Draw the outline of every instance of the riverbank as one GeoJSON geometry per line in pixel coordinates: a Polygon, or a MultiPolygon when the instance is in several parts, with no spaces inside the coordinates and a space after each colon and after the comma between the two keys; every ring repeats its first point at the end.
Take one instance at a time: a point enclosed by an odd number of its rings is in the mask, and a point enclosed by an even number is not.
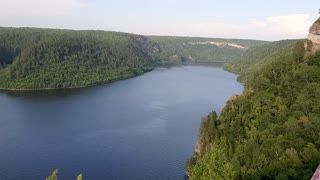
{"type": "MultiPolygon", "coordinates": [[[[160,67],[164,67],[183,66],[207,66],[223,66],[225,62],[224,61],[220,61],[218,62],[193,62],[169,64],[164,65],[160,65],[150,68],[146,69],[143,73],[137,74],[136,74],[132,76],[121,78],[117,78],[113,80],[100,83],[97,83],[89,85],[72,87],[54,88],[36,88],[32,89],[24,88],[1,88],[0,86],[0,91],[42,91],[61,90],[76,89],[93,87],[110,83],[122,80],[124,80],[136,77],[144,74],[148,72],[150,72],[154,70],[154,68],[160,67]]],[[[224,68],[224,70],[228,71],[228,70],[224,68]]],[[[233,73],[235,72],[230,72],[233,73]]]]}
{"type": "Polygon", "coordinates": [[[143,75],[144,74],[148,72],[150,72],[154,70],[154,67],[146,69],[143,73],[136,74],[132,76],[118,78],[108,81],[100,83],[93,84],[89,85],[81,86],[72,87],[54,88],[36,88],[32,89],[20,88],[22,89],[16,88],[0,88],[0,91],[34,91],[43,91],[60,90],[76,89],[87,88],[102,85],[107,84],[118,81],[123,80],[129,79],[132,78],[143,75]]]}
{"type": "Polygon", "coordinates": [[[138,77],[109,84],[88,88],[73,90],[14,92],[0,93],[0,113],[2,114],[0,130],[1,134],[0,143],[5,144],[0,155],[1,162],[0,167],[11,171],[0,171],[0,177],[8,177],[4,179],[22,179],[29,180],[46,178],[55,167],[61,170],[61,177],[71,179],[80,172],[88,179],[97,179],[101,178],[138,180],[143,179],[183,179],[185,162],[194,149],[194,145],[198,139],[197,134],[201,117],[214,109],[219,111],[232,94],[241,92],[244,88],[236,80],[236,76],[225,71],[221,67],[203,66],[184,66],[186,67],[156,68],[150,72],[138,77]],[[11,159],[13,153],[17,157],[31,157],[11,159]]]}

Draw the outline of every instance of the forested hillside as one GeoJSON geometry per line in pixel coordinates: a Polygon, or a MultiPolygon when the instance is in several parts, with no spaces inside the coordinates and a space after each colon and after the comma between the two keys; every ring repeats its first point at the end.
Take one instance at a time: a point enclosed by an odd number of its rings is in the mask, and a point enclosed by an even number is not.
{"type": "Polygon", "coordinates": [[[81,87],[105,83],[121,79],[132,77],[153,69],[156,65],[173,64],[179,64],[185,62],[207,62],[226,61],[242,54],[247,47],[266,43],[262,41],[194,38],[166,37],[149,37],[124,33],[100,31],[81,31],[50,29],[26,28],[0,28],[0,89],[9,89],[13,90],[22,89],[45,89],[81,87]]]}
{"type": "Polygon", "coordinates": [[[156,36],[150,36],[150,39],[158,43],[161,49],[160,53],[163,57],[167,57],[168,61],[172,63],[179,63],[183,62],[196,63],[201,63],[224,62],[229,61],[238,57],[245,51],[250,47],[255,46],[261,45],[267,43],[266,41],[250,40],[230,39],[208,38],[184,37],[157,36],[156,36]]]}
{"type": "Polygon", "coordinates": [[[224,64],[224,68],[229,71],[234,72],[239,74],[239,80],[241,80],[244,84],[250,77],[254,77],[253,76],[252,72],[257,71],[262,68],[271,63],[279,57],[282,56],[287,56],[291,54],[293,46],[300,40],[282,40],[264,44],[263,45],[250,48],[238,58],[232,61],[229,61],[224,64]]]}
{"type": "Polygon", "coordinates": [[[213,112],[203,119],[199,133],[199,139],[195,154],[188,162],[186,166],[190,179],[277,179],[310,179],[320,162],[320,52],[304,59],[304,42],[282,41],[273,43],[274,48],[268,48],[269,45],[251,49],[242,57],[240,62],[233,62],[230,69],[242,74],[250,70],[250,76],[244,76],[246,83],[246,88],[241,96],[234,96],[229,100],[220,117],[213,112]],[[246,59],[250,58],[250,64],[246,59]],[[241,65],[242,69],[236,68],[241,65]]]}
{"type": "Polygon", "coordinates": [[[157,62],[158,49],[156,45],[147,38],[143,36],[122,33],[98,31],[75,31],[26,28],[0,28],[0,62],[1,66],[0,75],[0,88],[21,89],[60,88],[85,86],[104,83],[137,75],[151,69],[157,62]]]}

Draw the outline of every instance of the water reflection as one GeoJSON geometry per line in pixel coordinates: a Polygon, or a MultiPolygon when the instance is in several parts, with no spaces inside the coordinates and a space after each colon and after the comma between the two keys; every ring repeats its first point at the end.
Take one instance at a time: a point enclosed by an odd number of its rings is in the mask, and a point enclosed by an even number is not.
{"type": "Polygon", "coordinates": [[[0,179],[11,180],[23,180],[45,179],[55,167],[60,169],[59,176],[64,179],[74,179],[79,173],[83,173],[86,179],[102,180],[107,179],[128,179],[132,180],[149,179],[183,179],[184,173],[184,164],[193,152],[196,141],[201,118],[213,110],[219,112],[231,95],[235,93],[239,94],[243,89],[242,85],[236,81],[236,75],[224,71],[221,66],[186,66],[162,67],[138,77],[99,86],[77,89],[34,91],[0,91],[0,179]]]}

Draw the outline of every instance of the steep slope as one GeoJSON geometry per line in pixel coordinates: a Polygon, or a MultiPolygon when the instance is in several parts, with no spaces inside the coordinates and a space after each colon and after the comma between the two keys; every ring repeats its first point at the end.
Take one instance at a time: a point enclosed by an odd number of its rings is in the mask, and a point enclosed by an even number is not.
{"type": "Polygon", "coordinates": [[[225,63],[224,66],[225,69],[232,72],[238,73],[240,74],[239,79],[240,80],[244,83],[246,83],[246,79],[253,77],[252,74],[255,70],[256,71],[261,68],[270,63],[275,59],[276,59],[281,56],[286,56],[290,55],[294,46],[299,40],[281,40],[283,41],[278,41],[250,48],[242,55],[238,59],[231,61],[225,63]]]}
{"type": "Polygon", "coordinates": [[[310,54],[313,54],[318,50],[320,49],[320,17],[310,28],[309,30],[308,41],[306,44],[308,51],[312,53],[310,54]]]}
{"type": "Polygon", "coordinates": [[[81,31],[59,30],[24,28],[0,28],[0,63],[2,68],[0,71],[0,88],[18,89],[64,88],[85,86],[104,83],[119,79],[127,78],[144,72],[151,69],[156,62],[157,46],[147,38],[143,36],[122,33],[98,31],[81,31]]]}
{"type": "Polygon", "coordinates": [[[18,90],[21,89],[44,89],[67,88],[81,87],[105,83],[116,80],[132,77],[143,73],[150,70],[156,65],[171,64],[179,64],[185,62],[207,62],[224,61],[241,55],[247,47],[267,43],[262,41],[194,38],[174,37],[147,37],[138,35],[114,32],[96,31],[81,31],[50,29],[26,28],[0,28],[0,89],[18,90]]]}
{"type": "Polygon", "coordinates": [[[165,57],[168,57],[168,62],[179,63],[183,62],[196,63],[226,62],[238,57],[249,47],[261,45],[267,43],[266,41],[250,40],[229,39],[207,38],[183,37],[156,36],[150,36],[150,39],[158,43],[161,49],[160,54],[165,57]]]}
{"type": "Polygon", "coordinates": [[[292,57],[283,57],[260,69],[256,74],[250,83],[251,86],[247,88],[241,96],[232,101],[230,100],[218,120],[215,113],[213,113],[203,120],[200,132],[200,137],[199,144],[201,150],[201,154],[196,154],[190,162],[187,168],[191,179],[220,179],[217,177],[229,177],[235,179],[310,179],[314,171],[320,162],[320,134],[318,130],[320,127],[320,68],[319,64],[320,60],[320,54],[309,59],[307,65],[302,61],[298,62],[293,60],[292,57]]]}
{"type": "Polygon", "coordinates": [[[303,41],[282,41],[274,43],[277,47],[262,46],[255,48],[255,53],[251,50],[247,51],[239,61],[230,63],[242,65],[243,70],[235,66],[233,70],[240,73],[247,86],[243,93],[239,96],[234,96],[229,100],[220,117],[214,112],[203,118],[199,134],[199,139],[194,156],[186,163],[186,170],[191,179],[292,179],[310,179],[320,163],[320,90],[320,52],[309,56],[305,56],[305,47],[303,41]],[[250,75],[243,76],[248,70],[250,75]],[[244,57],[250,58],[249,63],[244,57]],[[286,44],[279,47],[278,44],[286,44]],[[269,50],[266,54],[262,52],[269,50]]]}

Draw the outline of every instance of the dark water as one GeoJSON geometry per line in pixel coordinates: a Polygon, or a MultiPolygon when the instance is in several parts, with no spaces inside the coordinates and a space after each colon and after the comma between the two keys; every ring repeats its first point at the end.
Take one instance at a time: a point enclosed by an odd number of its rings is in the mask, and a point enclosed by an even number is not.
{"type": "Polygon", "coordinates": [[[44,180],[55,168],[59,168],[59,180],[74,180],[79,173],[83,173],[84,179],[93,180],[118,179],[131,180],[156,179],[183,179],[184,173],[184,164],[193,152],[196,141],[201,118],[214,109],[220,111],[229,97],[235,93],[240,94],[243,89],[242,85],[236,81],[236,75],[226,72],[220,67],[196,66],[180,66],[182,67],[159,68],[142,76],[101,86],[75,90],[46,91],[42,92],[0,92],[0,179],[9,180],[44,180]]]}

